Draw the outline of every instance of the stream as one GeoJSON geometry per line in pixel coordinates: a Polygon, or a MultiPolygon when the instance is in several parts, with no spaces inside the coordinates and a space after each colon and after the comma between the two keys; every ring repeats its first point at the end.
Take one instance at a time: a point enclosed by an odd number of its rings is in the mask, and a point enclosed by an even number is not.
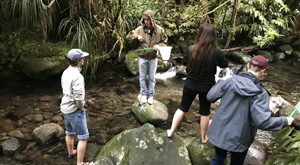
{"type": "MultiPolygon", "coordinates": [[[[63,138],[46,145],[41,145],[36,142],[32,132],[36,128],[44,124],[50,123],[54,123],[58,124],[64,128],[64,123],[59,108],[61,95],[60,76],[55,76],[45,80],[33,80],[16,71],[0,71],[1,80],[0,85],[0,118],[1,122],[0,131],[0,143],[12,136],[18,136],[21,146],[14,154],[3,154],[0,149],[0,164],[76,164],[76,158],[71,159],[67,157],[67,149],[63,138]],[[16,134],[11,133],[17,130],[20,133],[16,134]]],[[[113,65],[108,62],[104,62],[99,68],[96,74],[96,81],[91,81],[86,78],[86,101],[95,103],[86,105],[88,127],[90,134],[84,161],[93,161],[100,151],[102,146],[116,135],[125,130],[139,127],[142,125],[135,117],[131,111],[131,106],[135,101],[139,93],[139,86],[138,77],[131,75],[124,65],[113,65]]],[[[268,69],[268,75],[263,84],[273,96],[279,95],[294,106],[300,99],[300,66],[291,61],[270,63],[268,69]]],[[[157,73],[156,78],[157,82],[155,88],[156,92],[155,99],[165,104],[169,110],[169,117],[166,123],[157,126],[158,132],[164,132],[170,127],[173,116],[181,100],[182,91],[184,83],[184,78],[179,78],[175,76],[176,72],[176,68],[174,67],[164,73],[157,73]]],[[[185,116],[175,132],[182,137],[196,136],[200,136],[200,131],[198,109],[198,101],[196,98],[189,111],[185,116]]],[[[216,109],[217,105],[213,103],[212,112],[216,109]]]]}

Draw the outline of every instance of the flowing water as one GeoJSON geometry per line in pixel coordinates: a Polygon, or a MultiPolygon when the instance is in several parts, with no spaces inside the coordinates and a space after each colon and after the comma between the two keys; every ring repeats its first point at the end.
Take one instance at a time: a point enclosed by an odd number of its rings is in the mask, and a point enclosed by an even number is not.
{"type": "MultiPolygon", "coordinates": [[[[35,128],[46,123],[53,122],[51,118],[59,115],[59,101],[61,95],[60,76],[53,77],[47,80],[39,81],[31,79],[17,72],[8,72],[4,71],[0,73],[1,78],[0,87],[0,118],[1,122],[0,133],[0,143],[9,137],[7,130],[19,130],[24,134],[24,138],[19,138],[22,146],[14,155],[0,155],[0,164],[74,164],[75,160],[68,159],[64,138],[48,145],[40,145],[35,142],[32,132],[35,128]],[[44,119],[40,121],[28,118],[37,114],[42,114],[44,119]],[[44,96],[50,97],[50,101],[46,102],[41,101],[44,96]],[[19,116],[15,112],[25,113],[19,116]],[[7,128],[10,124],[12,129],[7,128]],[[4,126],[3,121],[8,124],[4,126]]],[[[98,70],[96,76],[96,81],[92,82],[86,79],[86,99],[94,101],[100,107],[96,110],[90,106],[86,108],[87,112],[88,127],[91,136],[88,142],[85,161],[92,161],[105,143],[117,134],[124,130],[141,126],[142,124],[138,122],[131,112],[130,107],[139,93],[139,85],[138,78],[129,74],[123,65],[112,65],[108,63],[104,63],[98,70]]],[[[271,63],[268,68],[268,76],[264,83],[267,89],[274,95],[279,94],[290,103],[295,105],[300,99],[300,66],[292,63],[287,63],[280,62],[276,63],[271,63]]],[[[158,131],[164,132],[170,127],[173,115],[177,108],[181,100],[182,91],[184,83],[184,78],[179,78],[175,76],[176,72],[176,68],[174,67],[164,73],[157,73],[156,95],[155,98],[165,104],[169,110],[169,117],[167,122],[157,127],[158,131]]],[[[190,110],[185,116],[175,132],[183,137],[200,135],[198,108],[199,108],[198,101],[196,98],[190,110]]],[[[235,67],[220,71],[219,77],[225,77],[234,74],[241,66],[236,64],[235,67]]],[[[62,120],[55,121],[64,128],[64,124],[62,120]]],[[[212,110],[215,111],[216,105],[212,105],[212,110]]]]}

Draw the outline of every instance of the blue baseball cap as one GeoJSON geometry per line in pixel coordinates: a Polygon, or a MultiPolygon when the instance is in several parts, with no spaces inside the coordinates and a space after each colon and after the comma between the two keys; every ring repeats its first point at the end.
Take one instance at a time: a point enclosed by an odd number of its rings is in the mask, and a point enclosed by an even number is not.
{"type": "Polygon", "coordinates": [[[89,55],[89,53],[85,52],[84,52],[80,49],[72,49],[68,52],[67,56],[71,61],[75,61],[80,59],[89,55]]]}

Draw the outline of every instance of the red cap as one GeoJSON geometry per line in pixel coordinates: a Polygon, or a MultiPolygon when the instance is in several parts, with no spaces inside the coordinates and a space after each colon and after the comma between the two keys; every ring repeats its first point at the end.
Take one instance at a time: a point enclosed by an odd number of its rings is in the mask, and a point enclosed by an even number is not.
{"type": "Polygon", "coordinates": [[[268,64],[268,63],[267,59],[263,56],[262,55],[258,55],[256,56],[255,56],[251,59],[249,63],[252,65],[256,66],[262,69],[266,69],[268,64]]]}

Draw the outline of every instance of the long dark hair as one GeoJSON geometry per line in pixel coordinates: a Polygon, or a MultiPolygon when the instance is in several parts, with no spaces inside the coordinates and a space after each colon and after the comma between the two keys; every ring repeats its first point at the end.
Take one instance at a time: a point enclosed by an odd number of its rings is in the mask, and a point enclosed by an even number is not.
{"type": "Polygon", "coordinates": [[[212,58],[213,52],[216,47],[216,34],[213,25],[209,24],[202,24],[200,27],[194,44],[190,46],[190,52],[187,66],[188,70],[188,74],[194,74],[194,73],[202,75],[208,72],[209,72],[210,66],[212,62],[212,58]]]}

